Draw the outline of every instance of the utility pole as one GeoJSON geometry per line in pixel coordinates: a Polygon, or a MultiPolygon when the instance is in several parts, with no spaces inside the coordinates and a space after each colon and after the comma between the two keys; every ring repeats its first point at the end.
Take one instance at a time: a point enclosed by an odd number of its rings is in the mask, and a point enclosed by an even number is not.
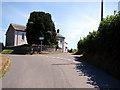
{"type": "Polygon", "coordinates": [[[41,41],[41,53],[42,51],[42,39],[41,41]]]}
{"type": "Polygon", "coordinates": [[[103,21],[103,0],[101,0],[101,21],[103,21]]]}

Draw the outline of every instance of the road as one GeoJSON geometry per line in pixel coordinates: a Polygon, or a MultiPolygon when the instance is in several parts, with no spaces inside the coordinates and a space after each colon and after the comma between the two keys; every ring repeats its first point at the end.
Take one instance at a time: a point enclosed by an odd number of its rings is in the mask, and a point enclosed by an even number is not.
{"type": "Polygon", "coordinates": [[[68,53],[62,53],[62,54],[42,55],[7,55],[12,59],[12,63],[10,69],[2,79],[2,88],[120,88],[120,81],[101,71],[90,65],[86,64],[83,60],[79,59],[77,55],[73,55],[68,53]]]}

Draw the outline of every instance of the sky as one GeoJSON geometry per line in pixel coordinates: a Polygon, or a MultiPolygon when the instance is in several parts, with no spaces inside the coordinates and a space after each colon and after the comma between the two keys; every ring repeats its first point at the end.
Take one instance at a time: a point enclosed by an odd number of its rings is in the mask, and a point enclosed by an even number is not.
{"type": "MultiPolygon", "coordinates": [[[[77,44],[80,39],[80,37],[82,38],[87,36],[88,33],[93,31],[93,30],[97,31],[101,19],[100,4],[101,6],[100,0],[96,2],[97,1],[84,1],[86,2],[80,1],[72,1],[58,2],[54,0],[54,3],[53,1],[51,2],[46,1],[46,2],[41,1],[37,2],[33,1],[20,2],[10,1],[12,2],[6,0],[6,1],[3,0],[0,4],[0,12],[1,10],[0,19],[1,20],[0,27],[0,42],[3,42],[5,46],[5,34],[11,22],[12,23],[26,26],[30,13],[34,11],[42,11],[48,13],[50,13],[52,16],[52,20],[54,21],[56,30],[59,29],[60,29],[60,34],[61,34],[65,37],[65,41],[68,43],[68,47],[69,49],[74,48],[72,49],[77,49],[77,44]]],[[[104,2],[104,18],[108,15],[112,15],[114,14],[114,10],[117,10],[118,12],[118,1],[106,1],[108,2],[104,2]]]]}

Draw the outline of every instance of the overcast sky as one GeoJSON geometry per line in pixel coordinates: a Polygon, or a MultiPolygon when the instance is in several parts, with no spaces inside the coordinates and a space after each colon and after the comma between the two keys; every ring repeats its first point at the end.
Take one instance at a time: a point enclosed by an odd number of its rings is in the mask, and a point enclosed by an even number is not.
{"type": "MultiPolygon", "coordinates": [[[[42,11],[48,13],[50,13],[52,16],[52,20],[54,21],[56,29],[60,29],[60,33],[64,36],[65,36],[65,41],[68,43],[69,49],[72,48],[77,48],[77,44],[81,36],[81,38],[82,38],[86,36],[90,31],[97,30],[100,22],[100,1],[98,2],[76,2],[78,1],[74,2],[29,2],[31,1],[23,2],[7,2],[2,1],[2,7],[0,4],[2,11],[2,16],[0,15],[2,19],[2,25],[0,25],[0,42],[6,43],[5,42],[5,34],[7,30],[10,23],[18,24],[22,25],[26,25],[27,22],[29,17],[30,13],[34,11],[42,11]]],[[[117,10],[118,12],[118,2],[105,2],[104,5],[104,17],[106,17],[108,15],[114,14],[114,10],[117,10]]]]}

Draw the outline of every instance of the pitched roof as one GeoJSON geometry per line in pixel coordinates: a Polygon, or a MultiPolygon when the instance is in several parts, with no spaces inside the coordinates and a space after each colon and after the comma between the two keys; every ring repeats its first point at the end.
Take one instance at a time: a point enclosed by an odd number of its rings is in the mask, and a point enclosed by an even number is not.
{"type": "Polygon", "coordinates": [[[58,32],[56,36],[60,38],[66,38],[63,36],[59,33],[58,32]]]}
{"type": "MultiPolygon", "coordinates": [[[[22,25],[15,24],[11,23],[10,26],[12,26],[16,31],[20,31],[25,32],[26,26],[22,25]]],[[[56,36],[60,38],[66,38],[63,36],[59,33],[58,32],[56,36]]],[[[8,32],[7,30],[6,34],[8,32]]]]}
{"type": "Polygon", "coordinates": [[[27,26],[15,24],[11,24],[15,30],[20,31],[25,31],[26,27],[27,26]]]}

